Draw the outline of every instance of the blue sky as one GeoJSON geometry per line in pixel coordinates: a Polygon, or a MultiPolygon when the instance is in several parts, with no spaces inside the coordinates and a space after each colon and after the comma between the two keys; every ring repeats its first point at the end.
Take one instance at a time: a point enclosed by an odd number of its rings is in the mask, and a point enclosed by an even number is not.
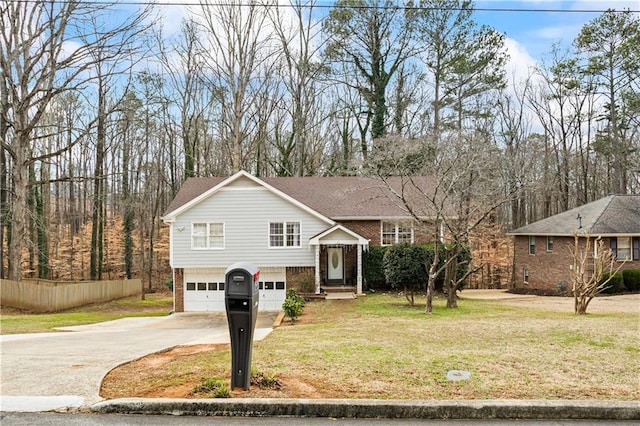
{"type": "MultiPolygon", "coordinates": [[[[475,0],[475,8],[474,19],[479,23],[488,25],[507,35],[506,45],[510,58],[507,71],[509,77],[517,81],[527,76],[530,68],[550,53],[554,42],[564,46],[569,46],[585,24],[601,15],[602,11],[611,8],[618,10],[628,9],[640,12],[640,0],[475,0]],[[485,9],[517,9],[523,11],[502,11],[485,9]],[[534,10],[546,10],[542,12],[534,10]]],[[[186,6],[162,6],[165,30],[170,33],[179,30],[181,18],[188,14],[186,6]]],[[[316,0],[322,14],[326,13],[325,7],[334,3],[334,0],[316,0]]],[[[198,3],[198,0],[178,0],[178,3],[198,3]]],[[[288,4],[288,0],[279,0],[281,4],[288,4]]],[[[155,0],[163,4],[165,0],[155,0]]]]}
{"type": "Polygon", "coordinates": [[[636,11],[640,10],[640,0],[577,0],[569,1],[547,0],[521,0],[517,1],[495,0],[475,0],[476,8],[521,9],[565,10],[570,12],[518,12],[476,11],[474,16],[478,22],[485,23],[506,34],[508,38],[523,46],[532,58],[539,59],[549,52],[553,43],[559,43],[569,46],[584,24],[598,17],[601,13],[575,12],[579,10],[589,10],[598,11],[610,8],[619,10],[628,9],[636,11]]]}
{"type": "MultiPolygon", "coordinates": [[[[610,8],[640,11],[640,0],[475,0],[475,9],[521,9],[574,11],[572,12],[492,11],[476,10],[474,17],[480,23],[487,24],[499,31],[505,33],[510,40],[517,43],[523,54],[528,53],[534,60],[538,60],[549,52],[553,43],[561,43],[569,46],[582,27],[586,23],[600,15],[598,12],[574,12],[578,10],[601,11],[610,8]]],[[[176,31],[179,26],[180,20],[185,14],[184,7],[164,6],[166,15],[165,25],[176,31]]],[[[324,6],[333,4],[334,0],[317,0],[317,5],[324,6]]],[[[179,0],[178,3],[198,3],[198,0],[179,0]]],[[[288,0],[280,0],[280,3],[287,4],[288,0]]],[[[155,0],[161,3],[164,0],[155,0]]]]}

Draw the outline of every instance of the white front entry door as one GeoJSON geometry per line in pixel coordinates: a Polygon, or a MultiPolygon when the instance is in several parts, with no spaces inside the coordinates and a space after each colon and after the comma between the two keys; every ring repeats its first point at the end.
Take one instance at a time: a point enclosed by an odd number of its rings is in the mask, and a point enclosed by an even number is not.
{"type": "Polygon", "coordinates": [[[328,275],[328,283],[342,283],[344,280],[343,250],[341,247],[335,247],[333,248],[328,248],[327,251],[328,258],[327,259],[328,269],[327,267],[328,275]]]}

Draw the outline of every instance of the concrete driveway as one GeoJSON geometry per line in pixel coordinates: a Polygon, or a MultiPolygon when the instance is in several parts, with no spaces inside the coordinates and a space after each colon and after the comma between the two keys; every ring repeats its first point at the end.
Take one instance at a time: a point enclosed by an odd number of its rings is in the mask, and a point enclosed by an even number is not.
{"type": "MultiPolygon", "coordinates": [[[[120,364],[175,346],[201,344],[229,343],[229,333],[225,313],[178,313],[163,317],[126,318],[97,324],[62,328],[63,332],[42,333],[0,336],[0,411],[42,411],[71,409],[88,407],[101,400],[99,393],[102,380],[109,371],[120,364]]],[[[270,333],[277,313],[260,312],[257,322],[253,340],[260,340],[270,333]]]]}

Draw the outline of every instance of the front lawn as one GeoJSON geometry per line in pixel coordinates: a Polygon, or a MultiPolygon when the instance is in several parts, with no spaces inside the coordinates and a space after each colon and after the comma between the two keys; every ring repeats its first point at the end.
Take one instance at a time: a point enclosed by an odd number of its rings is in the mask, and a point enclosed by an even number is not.
{"type": "Polygon", "coordinates": [[[173,306],[172,295],[156,293],[145,295],[145,300],[141,300],[140,296],[134,296],[97,304],[88,305],[67,310],[62,312],[37,314],[24,312],[13,309],[3,308],[0,318],[0,334],[9,334],[51,332],[57,327],[61,327],[90,324],[127,317],[142,316],[157,316],[168,315],[173,306]]]}
{"type": "MultiPolygon", "coordinates": [[[[639,315],[626,313],[575,315],[571,312],[555,312],[536,307],[521,308],[508,306],[499,301],[461,300],[459,309],[445,309],[445,299],[436,299],[432,316],[423,314],[423,306],[409,307],[403,296],[375,294],[350,301],[329,301],[308,303],[303,314],[293,326],[286,322],[263,341],[254,344],[253,371],[278,380],[282,385],[281,390],[263,389],[253,386],[249,392],[234,391],[234,397],[431,399],[597,399],[640,400],[640,379],[637,372],[640,359],[639,315]],[[448,370],[464,370],[472,372],[470,380],[455,382],[446,380],[448,370]]],[[[230,381],[230,350],[228,346],[213,347],[165,352],[120,367],[108,375],[103,384],[102,396],[108,398],[142,396],[195,397],[191,390],[209,378],[230,381]]]]}

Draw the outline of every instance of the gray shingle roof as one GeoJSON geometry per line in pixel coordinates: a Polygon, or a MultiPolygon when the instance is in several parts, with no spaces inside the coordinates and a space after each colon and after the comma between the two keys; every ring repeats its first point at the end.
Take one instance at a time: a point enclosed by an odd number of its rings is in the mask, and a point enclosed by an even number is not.
{"type": "Polygon", "coordinates": [[[512,235],[545,235],[572,236],[576,231],[594,235],[636,234],[640,234],[640,195],[612,195],[595,201],[508,232],[512,235]],[[580,214],[582,227],[580,230],[578,216],[580,214]]]}
{"type": "MultiPolygon", "coordinates": [[[[347,177],[282,177],[260,178],[265,183],[286,194],[319,213],[331,219],[404,218],[411,217],[406,209],[388,187],[380,179],[357,176],[347,177]]],[[[422,176],[412,178],[419,190],[399,177],[390,178],[387,183],[400,194],[403,184],[412,190],[404,190],[421,217],[433,217],[423,195],[417,192],[433,193],[435,185],[432,179],[422,176]]],[[[227,179],[220,177],[204,177],[202,178],[190,178],[185,181],[178,193],[167,209],[164,217],[227,179]]]]}

